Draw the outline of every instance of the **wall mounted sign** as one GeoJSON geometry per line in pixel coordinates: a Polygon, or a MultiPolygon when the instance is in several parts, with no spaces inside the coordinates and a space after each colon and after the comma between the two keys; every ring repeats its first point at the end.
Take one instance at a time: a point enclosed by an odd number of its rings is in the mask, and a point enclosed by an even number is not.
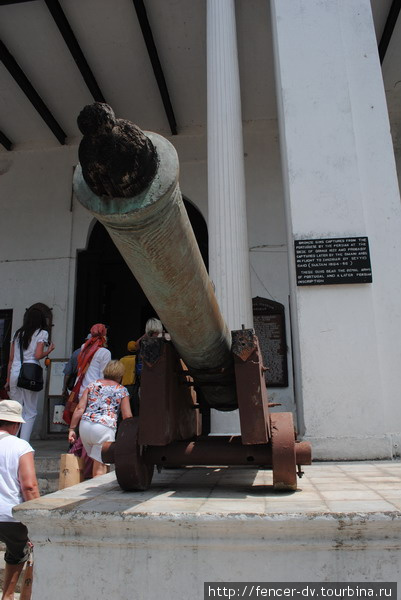
{"type": "Polygon", "coordinates": [[[264,364],[268,369],[265,374],[266,383],[268,387],[288,387],[287,351],[284,306],[280,303],[259,297],[252,299],[255,332],[258,337],[264,364]]]}
{"type": "Polygon", "coordinates": [[[51,359],[50,363],[46,370],[47,371],[45,389],[45,393],[44,416],[46,420],[42,434],[47,438],[49,434],[60,433],[66,435],[68,428],[67,424],[62,424],[60,419],[55,419],[56,414],[62,413],[62,406],[65,402],[62,392],[63,388],[64,376],[63,370],[69,359],[65,358],[62,359],[51,359]]]}
{"type": "Polygon", "coordinates": [[[303,240],[294,241],[295,247],[297,286],[314,285],[372,283],[372,275],[368,241],[368,237],[348,237],[342,238],[303,240]]]}

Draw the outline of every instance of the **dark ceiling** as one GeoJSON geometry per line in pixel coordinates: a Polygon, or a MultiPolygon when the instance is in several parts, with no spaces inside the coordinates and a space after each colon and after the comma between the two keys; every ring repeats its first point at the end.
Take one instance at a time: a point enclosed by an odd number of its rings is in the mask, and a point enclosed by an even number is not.
{"type": "MultiPolygon", "coordinates": [[[[79,135],[75,120],[82,106],[95,100],[110,103],[118,116],[131,119],[145,129],[152,129],[168,135],[198,132],[206,126],[206,0],[56,0],[55,0],[0,0],[0,55],[2,62],[0,70],[0,142],[5,152],[24,146],[73,143],[79,135]]],[[[236,7],[243,113],[244,121],[275,117],[275,102],[269,7],[267,0],[237,0],[236,7]]],[[[401,115],[399,93],[401,32],[398,18],[401,6],[401,0],[371,0],[372,9],[390,112],[397,126],[401,115]]]]}

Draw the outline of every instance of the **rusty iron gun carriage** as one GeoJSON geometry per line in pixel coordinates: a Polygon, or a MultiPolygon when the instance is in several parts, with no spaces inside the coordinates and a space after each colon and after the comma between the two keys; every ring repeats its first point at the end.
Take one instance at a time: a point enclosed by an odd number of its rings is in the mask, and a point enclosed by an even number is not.
{"type": "Polygon", "coordinates": [[[79,151],[80,163],[75,170],[74,191],[80,202],[104,225],[171,337],[171,343],[155,337],[146,348],[142,367],[139,416],[124,420],[119,427],[116,440],[103,455],[105,462],[114,463],[118,482],[124,490],[144,490],[150,486],[154,467],[240,465],[272,467],[275,490],[295,490],[302,465],[311,464],[311,448],[309,442],[297,441],[291,412],[270,412],[261,353],[257,337],[251,328],[229,332],[222,316],[183,203],[178,182],[179,163],[175,149],[166,139],[156,133],[144,132],[128,121],[117,119],[108,105],[96,103],[81,111],[78,123],[84,135],[79,151]],[[211,407],[223,412],[239,409],[241,434],[236,436],[212,436],[202,429],[202,417],[211,407]]]}

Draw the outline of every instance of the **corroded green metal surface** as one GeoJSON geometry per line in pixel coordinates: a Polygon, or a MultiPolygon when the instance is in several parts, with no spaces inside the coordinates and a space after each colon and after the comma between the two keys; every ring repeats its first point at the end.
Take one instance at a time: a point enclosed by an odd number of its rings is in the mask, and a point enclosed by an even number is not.
{"type": "Polygon", "coordinates": [[[183,203],[178,183],[179,164],[175,148],[164,138],[154,133],[146,133],[157,150],[159,162],[157,173],[147,189],[134,198],[100,198],[91,191],[83,178],[80,166],[76,169],[74,180],[74,191],[80,201],[106,228],[169,333],[178,352],[196,377],[199,384],[206,383],[204,395],[211,405],[222,410],[229,410],[237,406],[232,376],[231,335],[221,315],[209,277],[204,264],[183,203]]]}

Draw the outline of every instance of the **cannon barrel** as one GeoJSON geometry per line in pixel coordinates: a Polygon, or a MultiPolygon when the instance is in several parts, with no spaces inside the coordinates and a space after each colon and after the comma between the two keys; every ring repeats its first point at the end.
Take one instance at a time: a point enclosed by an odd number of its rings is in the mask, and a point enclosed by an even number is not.
{"type": "Polygon", "coordinates": [[[166,139],[156,133],[144,132],[128,121],[117,119],[107,105],[95,103],[82,111],[77,121],[84,135],[80,147],[80,162],[74,173],[74,191],[77,198],[106,228],[115,244],[169,333],[175,347],[187,366],[201,394],[209,405],[220,410],[231,410],[237,407],[231,348],[231,334],[220,312],[213,287],[204,264],[182,200],[178,182],[179,166],[176,150],[166,139]]]}

